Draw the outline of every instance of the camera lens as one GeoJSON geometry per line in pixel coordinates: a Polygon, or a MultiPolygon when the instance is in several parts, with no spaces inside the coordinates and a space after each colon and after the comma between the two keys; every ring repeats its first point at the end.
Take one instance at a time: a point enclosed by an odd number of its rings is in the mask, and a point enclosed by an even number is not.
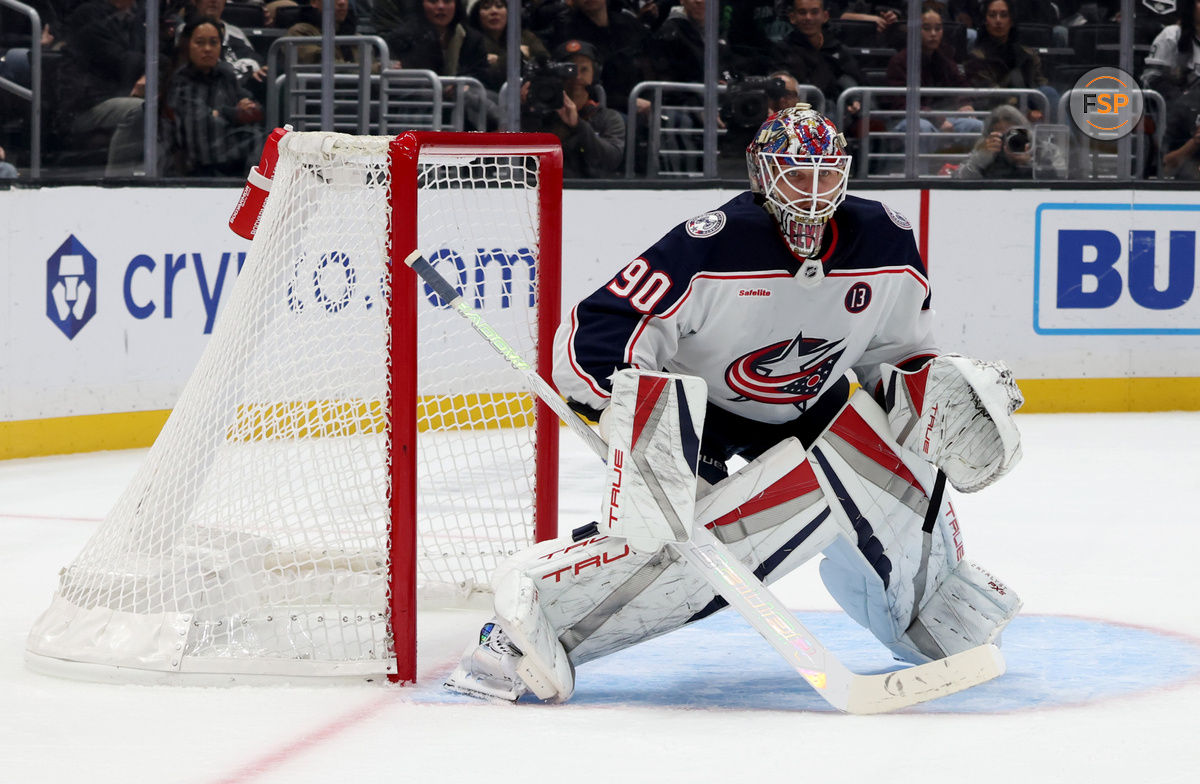
{"type": "Polygon", "coordinates": [[[1022,153],[1028,151],[1030,144],[1030,139],[1029,132],[1023,128],[1013,128],[1006,132],[1004,136],[1004,146],[1005,150],[1015,153],[1022,153]]]}

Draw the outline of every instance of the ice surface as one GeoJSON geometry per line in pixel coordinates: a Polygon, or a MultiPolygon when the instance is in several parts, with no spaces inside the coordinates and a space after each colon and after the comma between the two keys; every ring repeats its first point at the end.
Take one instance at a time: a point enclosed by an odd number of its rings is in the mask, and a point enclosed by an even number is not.
{"type": "MultiPolygon", "coordinates": [[[[1021,592],[1026,608],[1004,636],[1010,673],[973,691],[895,715],[856,718],[832,713],[739,618],[727,614],[579,669],[578,696],[566,705],[490,705],[446,694],[436,687],[484,618],[481,610],[426,612],[421,617],[420,686],[194,688],[119,686],[71,682],[34,674],[23,666],[24,635],[52,595],[58,570],[73,558],[146,453],[136,451],[0,462],[0,525],[7,535],[0,556],[0,629],[0,782],[377,782],[538,781],[955,782],[990,784],[1193,782],[1200,767],[1195,728],[1200,709],[1200,627],[1195,566],[1200,545],[1200,413],[1018,416],[1025,438],[1025,460],[1001,483],[973,496],[954,495],[968,554],[1021,592]]],[[[887,667],[878,646],[835,609],[810,565],[782,581],[777,590],[852,667],[887,667]]],[[[595,460],[564,430],[562,529],[588,521],[598,509],[600,476],[595,460]]]]}

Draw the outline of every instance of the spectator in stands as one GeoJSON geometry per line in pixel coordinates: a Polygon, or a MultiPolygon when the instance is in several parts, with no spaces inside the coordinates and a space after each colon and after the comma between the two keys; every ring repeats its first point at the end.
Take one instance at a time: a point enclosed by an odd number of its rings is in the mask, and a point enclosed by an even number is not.
{"type": "Polygon", "coordinates": [[[411,0],[408,14],[404,17],[407,21],[384,37],[396,67],[431,70],[442,76],[467,76],[482,80],[487,77],[487,50],[481,33],[464,25],[466,14],[459,0],[411,0]]]}
{"type": "Polygon", "coordinates": [[[523,29],[527,29],[534,33],[543,42],[551,40],[565,20],[570,11],[570,7],[566,0],[526,0],[523,4],[523,29]]]}
{"type": "Polygon", "coordinates": [[[621,113],[598,104],[592,89],[601,67],[596,47],[585,41],[568,40],[553,52],[554,61],[570,61],[577,67],[575,76],[566,78],[560,101],[551,100],[534,84],[526,81],[522,86],[522,131],[548,131],[558,136],[562,142],[564,177],[614,177],[624,161],[626,125],[621,113]]]}
{"type": "MultiPolygon", "coordinates": [[[[259,56],[245,32],[238,27],[222,21],[224,31],[221,52],[222,59],[230,64],[242,86],[249,90],[261,100],[265,95],[266,66],[260,61],[259,56]]],[[[227,4],[226,0],[189,0],[189,6],[184,9],[181,21],[185,23],[190,18],[196,16],[206,16],[220,20],[227,4]]],[[[184,24],[179,24],[176,30],[182,30],[184,24]]]]}
{"type": "MultiPolygon", "coordinates": [[[[927,0],[922,4],[921,27],[921,58],[920,81],[922,87],[967,87],[967,81],[958,64],[953,61],[950,51],[943,44],[945,6],[935,0],[927,0]]],[[[920,118],[920,131],[925,134],[933,134],[937,132],[978,135],[983,129],[984,122],[976,117],[942,117],[936,122],[924,117],[920,118]]],[[[946,110],[965,112],[975,111],[969,99],[962,97],[921,97],[921,108],[923,112],[946,110]]],[[[889,62],[887,72],[887,85],[902,87],[907,86],[907,48],[895,53],[889,62]]],[[[935,139],[926,138],[921,141],[921,152],[932,152],[943,147],[935,139]]],[[[902,120],[895,129],[903,132],[908,125],[902,120]]],[[[903,101],[898,101],[897,107],[903,107],[903,101]]]]}
{"type": "MultiPolygon", "coordinates": [[[[556,47],[571,39],[589,42],[595,49],[603,68],[600,84],[604,89],[607,106],[623,111],[626,107],[632,87],[649,77],[647,50],[648,29],[630,10],[609,8],[607,0],[570,0],[570,10],[563,18],[549,43],[556,47]]],[[[639,113],[649,111],[650,101],[639,98],[637,109],[639,113]]]]}
{"type": "Polygon", "coordinates": [[[1163,140],[1163,148],[1167,151],[1163,157],[1163,176],[1184,180],[1200,180],[1200,82],[1194,82],[1191,88],[1170,103],[1163,140]]]}
{"type": "MultiPolygon", "coordinates": [[[[498,91],[507,80],[507,36],[508,14],[507,0],[479,0],[472,5],[468,15],[468,26],[481,32],[487,54],[486,76],[480,80],[489,90],[498,91]]],[[[539,37],[529,30],[523,28],[520,41],[521,61],[527,63],[549,59],[549,52],[539,37]]]]}
{"type": "MultiPolygon", "coordinates": [[[[323,0],[311,0],[311,5],[299,6],[296,23],[290,26],[286,32],[286,36],[314,37],[322,35],[323,15],[323,0]]],[[[334,35],[355,35],[357,28],[357,19],[349,0],[334,0],[334,35]]],[[[304,64],[318,64],[321,60],[321,47],[315,44],[297,47],[297,62],[304,64]]],[[[335,62],[344,63],[357,62],[357,48],[352,45],[342,45],[335,49],[335,62]]]]}
{"type": "Polygon", "coordinates": [[[408,0],[373,0],[369,18],[375,34],[386,40],[391,34],[403,28],[410,27],[421,12],[419,8],[414,9],[408,0]]]}
{"type": "MultiPolygon", "coordinates": [[[[780,3],[776,0],[722,0],[721,35],[728,43],[731,61],[729,70],[734,74],[745,75],[762,75],[772,69],[771,53],[775,45],[782,41],[794,28],[776,12],[780,3]]],[[[790,0],[786,3],[790,8],[790,0]]]]}
{"type": "MultiPolygon", "coordinates": [[[[681,0],[679,13],[672,12],[650,39],[651,70],[654,78],[658,80],[695,83],[702,82],[704,77],[704,38],[705,0],[681,0]]],[[[719,46],[718,58],[719,62],[728,58],[723,46],[719,46]]]]}
{"type": "MultiPolygon", "coordinates": [[[[31,87],[31,48],[24,46],[15,46],[4,51],[0,58],[0,76],[25,87],[31,87]]],[[[53,48],[61,35],[57,3],[46,0],[23,0],[24,4],[30,6],[37,11],[43,24],[40,36],[40,41],[43,52],[53,48]]],[[[4,21],[0,21],[0,30],[2,30],[4,21]]]]}
{"type": "Polygon", "coordinates": [[[107,144],[106,176],[131,176],[143,165],[145,75],[145,44],[144,9],[133,0],[88,0],[71,13],[66,23],[67,39],[59,77],[59,99],[57,123],[76,149],[87,149],[99,143],[107,144]]]}
{"type": "MultiPolygon", "coordinates": [[[[827,104],[832,106],[844,89],[866,83],[866,79],[850,50],[825,30],[824,25],[829,21],[829,13],[825,7],[825,0],[794,0],[788,16],[794,29],[774,51],[775,60],[801,82],[816,86],[824,94],[827,104]]],[[[859,107],[857,101],[847,108],[851,114],[857,113],[859,107]]]]}
{"type": "MultiPolygon", "coordinates": [[[[707,3],[702,0],[682,0],[681,4],[671,8],[665,19],[649,40],[649,79],[696,84],[703,82],[705,73],[705,16],[707,3]]],[[[659,170],[679,174],[699,158],[704,145],[702,112],[703,98],[701,93],[673,91],[665,93],[659,111],[660,121],[658,127],[667,132],[658,135],[659,157],[659,170]]],[[[729,47],[723,39],[718,39],[717,76],[732,85],[730,70],[737,72],[732,66],[729,47]]],[[[652,122],[637,125],[636,143],[640,149],[650,141],[652,122]]],[[[727,111],[728,101],[726,97],[721,110],[727,111]]],[[[719,117],[719,127],[729,129],[719,117]]],[[[637,155],[638,164],[647,156],[637,155]]],[[[726,133],[724,141],[731,141],[726,133]]]]}
{"type": "Polygon", "coordinates": [[[0,180],[9,179],[16,179],[18,176],[18,170],[10,163],[6,161],[6,154],[4,148],[0,146],[0,180]]]}
{"type": "Polygon", "coordinates": [[[210,16],[196,16],[185,23],[180,41],[180,57],[183,63],[172,77],[166,102],[171,118],[171,135],[179,173],[190,176],[242,176],[256,162],[263,143],[262,106],[253,99],[249,91],[239,85],[233,67],[221,57],[223,34],[220,20],[210,16]]]}
{"type": "Polygon", "coordinates": [[[1195,22],[1200,13],[1200,0],[1179,0],[1179,23],[1165,26],[1155,38],[1145,59],[1146,68],[1141,77],[1142,87],[1160,92],[1170,99],[1200,82],[1200,41],[1195,22]]]}
{"type": "Polygon", "coordinates": [[[608,5],[610,12],[625,10],[632,14],[641,22],[648,32],[652,32],[658,29],[669,16],[670,11],[679,6],[679,0],[608,0],[608,5]]]}
{"type": "Polygon", "coordinates": [[[1033,132],[1029,122],[1019,110],[1005,103],[992,110],[981,136],[968,159],[957,171],[957,177],[964,179],[1051,179],[1065,177],[1066,169],[1065,159],[1058,147],[1047,139],[1041,139],[1033,145],[1033,132]]]}
{"type": "Polygon", "coordinates": [[[828,8],[838,19],[862,21],[868,21],[875,24],[877,33],[881,35],[902,18],[898,10],[862,0],[852,0],[842,3],[839,9],[828,8]]]}
{"type": "MultiPolygon", "coordinates": [[[[1046,95],[1051,113],[1056,109],[1059,93],[1048,82],[1043,74],[1040,61],[1036,54],[1019,43],[1019,24],[1014,18],[1010,0],[985,0],[984,7],[985,28],[970,51],[965,67],[967,78],[973,86],[985,88],[1038,89],[1046,95]]],[[[1039,109],[1030,109],[1029,119],[1035,123],[1046,119],[1039,109]]]]}

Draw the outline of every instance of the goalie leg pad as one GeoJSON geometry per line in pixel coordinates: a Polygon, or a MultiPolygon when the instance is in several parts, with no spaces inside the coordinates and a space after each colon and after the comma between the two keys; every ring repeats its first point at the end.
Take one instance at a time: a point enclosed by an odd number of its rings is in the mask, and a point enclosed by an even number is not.
{"type": "Polygon", "coordinates": [[[1020,598],[1001,581],[972,562],[961,560],[922,606],[900,640],[900,644],[937,659],[986,643],[999,644],[1001,632],[1017,613],[1022,605],[1020,598]]]}
{"type": "Polygon", "coordinates": [[[1012,415],[1024,402],[1008,367],[1003,362],[987,362],[951,354],[936,358],[917,371],[906,372],[889,365],[883,365],[884,392],[890,428],[898,443],[941,468],[955,488],[963,492],[974,492],[991,484],[1011,470],[1021,458],[1020,436],[1012,415]]]}
{"type": "Polygon", "coordinates": [[[625,539],[637,552],[655,553],[667,541],[688,541],[694,516],[700,443],[707,397],[706,385],[702,379],[680,375],[625,369],[613,374],[611,403],[602,416],[608,440],[609,489],[605,494],[599,530],[625,539]]]}
{"type": "Polygon", "coordinates": [[[811,450],[813,465],[827,491],[833,513],[846,521],[839,530],[850,532],[828,547],[819,571],[828,591],[854,620],[865,627],[900,658],[920,664],[996,639],[1021,604],[1008,587],[984,590],[990,580],[977,580],[973,565],[964,565],[960,528],[951,504],[945,498],[933,517],[931,531],[924,530],[936,473],[932,466],[901,447],[891,438],[885,414],[870,397],[860,390],[811,450]]]}
{"type": "MultiPolygon", "coordinates": [[[[578,542],[565,538],[542,543],[518,554],[501,566],[494,581],[498,589],[504,573],[519,572],[536,586],[542,613],[575,666],[678,628],[724,606],[702,577],[664,548],[651,553],[637,552],[623,538],[597,536],[578,542]]],[[[772,582],[815,555],[837,536],[828,507],[798,441],[790,438],[719,483],[697,505],[697,524],[707,524],[744,563],[758,570],[765,581],[772,582]]],[[[497,615],[503,619],[506,613],[497,605],[497,615]]]]}
{"type": "Polygon", "coordinates": [[[539,699],[558,702],[568,699],[574,691],[574,668],[541,607],[538,588],[528,576],[518,570],[497,573],[493,581],[496,614],[500,624],[521,654],[515,665],[515,671],[522,681],[539,699]]]}

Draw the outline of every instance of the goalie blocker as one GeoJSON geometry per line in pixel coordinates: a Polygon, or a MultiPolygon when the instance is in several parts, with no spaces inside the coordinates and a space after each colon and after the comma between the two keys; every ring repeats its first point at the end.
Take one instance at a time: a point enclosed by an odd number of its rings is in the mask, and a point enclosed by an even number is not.
{"type": "MultiPolygon", "coordinates": [[[[493,580],[497,617],[469,647],[446,685],[450,690],[513,701],[528,691],[541,699],[566,700],[574,689],[574,667],[708,616],[725,607],[725,600],[666,544],[687,539],[689,525],[704,526],[767,585],[822,552],[821,579],[842,608],[902,660],[920,664],[995,642],[1021,605],[1018,597],[997,578],[965,559],[960,527],[951,504],[933,491],[937,470],[926,459],[896,442],[888,416],[866,392],[856,392],[807,452],[795,438],[786,439],[695,499],[695,466],[706,401],[703,381],[624,369],[614,376],[612,403],[604,422],[611,437],[609,460],[610,481],[601,521],[518,554],[500,567],[493,580]],[[664,383],[678,399],[663,406],[664,383]]],[[[944,385],[927,386],[927,404],[944,385]]]]}

